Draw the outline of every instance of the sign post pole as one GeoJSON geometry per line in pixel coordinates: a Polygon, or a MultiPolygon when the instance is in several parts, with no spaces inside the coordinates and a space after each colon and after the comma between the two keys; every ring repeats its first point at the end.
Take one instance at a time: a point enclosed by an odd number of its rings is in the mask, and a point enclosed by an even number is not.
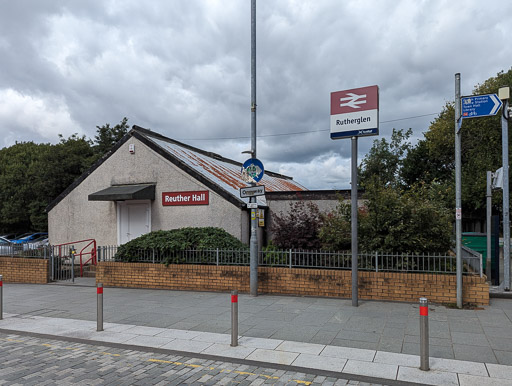
{"type": "MultiPolygon", "coordinates": [[[[510,96],[510,87],[501,87],[498,92],[499,95],[493,94],[478,95],[460,98],[460,74],[456,74],[455,126],[455,135],[456,187],[456,204],[457,256],[457,306],[462,308],[462,280],[460,251],[461,229],[460,223],[461,219],[461,211],[460,194],[461,186],[460,177],[461,173],[460,156],[460,128],[462,123],[462,119],[483,117],[496,115],[500,108],[503,106],[501,122],[502,130],[502,144],[503,180],[502,184],[503,192],[503,231],[504,245],[503,249],[504,255],[504,281],[501,285],[505,291],[510,291],[510,228],[509,205],[509,191],[508,122],[509,117],[508,100],[510,96]],[[462,115],[460,110],[462,106],[462,115]]],[[[487,191],[488,201],[488,206],[490,206],[490,194],[489,186],[487,191]]],[[[489,226],[487,231],[490,235],[489,226]]],[[[487,184],[489,185],[489,176],[487,184]]]]}
{"type": "MultiPolygon", "coordinates": [[[[256,0],[251,0],[251,157],[256,159],[256,0]]],[[[251,208],[251,214],[250,253],[250,294],[253,296],[257,296],[258,290],[258,250],[257,227],[256,210],[251,208]]],[[[256,203],[256,197],[250,197],[250,203],[256,203]]],[[[255,182],[250,185],[255,186],[255,182]]]]}
{"type": "Polygon", "coordinates": [[[352,266],[351,270],[352,278],[352,306],[358,307],[358,216],[357,193],[358,178],[357,167],[357,137],[352,137],[351,142],[352,146],[351,173],[351,239],[352,261],[352,266]]]}
{"type": "Polygon", "coordinates": [[[378,135],[379,123],[379,90],[377,85],[366,87],[335,92],[331,93],[331,100],[330,133],[331,139],[351,138],[351,254],[352,306],[358,307],[358,199],[357,143],[360,136],[367,136],[378,135]]]}
{"type": "Polygon", "coordinates": [[[509,104],[508,100],[509,96],[506,91],[505,92],[501,91],[508,88],[500,89],[500,99],[503,94],[503,100],[504,102],[501,116],[502,136],[503,182],[503,236],[504,242],[503,246],[504,266],[504,291],[510,291],[510,227],[509,204],[509,158],[508,151],[509,153],[508,134],[508,120],[509,116],[508,105],[509,104]]]}
{"type": "Polygon", "coordinates": [[[492,208],[492,172],[487,170],[486,175],[487,184],[486,189],[486,254],[487,252],[486,261],[486,271],[487,281],[491,282],[491,266],[492,262],[491,249],[491,234],[492,230],[491,226],[492,208]]]}
{"type": "Polygon", "coordinates": [[[455,169],[456,201],[455,205],[456,209],[456,300],[458,308],[462,308],[462,220],[461,197],[461,135],[460,130],[462,122],[461,120],[460,87],[460,73],[456,73],[455,76],[455,169]]]}

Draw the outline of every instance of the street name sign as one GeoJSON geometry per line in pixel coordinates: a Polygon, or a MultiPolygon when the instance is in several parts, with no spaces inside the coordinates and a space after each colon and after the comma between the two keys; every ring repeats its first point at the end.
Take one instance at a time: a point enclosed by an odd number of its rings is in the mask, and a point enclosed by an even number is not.
{"type": "Polygon", "coordinates": [[[257,185],[259,186],[256,186],[240,188],[240,197],[243,198],[266,195],[265,194],[265,186],[261,185],[257,185]]]}
{"type": "Polygon", "coordinates": [[[251,158],[246,160],[243,165],[241,169],[242,178],[245,182],[250,183],[254,183],[259,182],[262,178],[264,174],[264,169],[263,165],[261,161],[255,158],[251,158]]]}
{"type": "Polygon", "coordinates": [[[502,102],[496,94],[488,94],[484,95],[478,95],[466,97],[461,98],[462,114],[462,118],[472,118],[490,116],[494,116],[502,106],[502,102]]]}
{"type": "Polygon", "coordinates": [[[247,203],[247,208],[250,209],[258,209],[258,203],[247,203]]]}
{"type": "Polygon", "coordinates": [[[331,118],[330,133],[331,139],[337,139],[364,136],[378,135],[379,115],[379,90],[377,85],[366,87],[334,92],[331,93],[331,118]]]}

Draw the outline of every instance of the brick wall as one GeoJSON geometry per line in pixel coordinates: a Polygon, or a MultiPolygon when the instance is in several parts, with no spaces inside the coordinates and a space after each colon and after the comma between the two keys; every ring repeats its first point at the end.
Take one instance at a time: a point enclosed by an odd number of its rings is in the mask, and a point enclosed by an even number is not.
{"type": "MultiPolygon", "coordinates": [[[[99,262],[95,279],[107,286],[141,288],[156,288],[182,290],[215,291],[225,292],[235,289],[246,293],[250,291],[249,267],[185,265],[171,265],[136,263],[99,262]]],[[[360,271],[359,276],[359,298],[367,299],[417,302],[419,297],[426,296],[430,302],[447,304],[456,302],[456,275],[446,275],[373,272],[360,271]]],[[[351,298],[351,271],[341,270],[320,270],[259,267],[259,292],[264,293],[351,298]]],[[[489,305],[489,289],[484,277],[463,277],[463,303],[482,305],[489,305]]]]}
{"type": "Polygon", "coordinates": [[[48,283],[48,260],[43,259],[0,257],[0,274],[3,275],[3,281],[7,283],[22,283],[41,284],[48,283]]]}

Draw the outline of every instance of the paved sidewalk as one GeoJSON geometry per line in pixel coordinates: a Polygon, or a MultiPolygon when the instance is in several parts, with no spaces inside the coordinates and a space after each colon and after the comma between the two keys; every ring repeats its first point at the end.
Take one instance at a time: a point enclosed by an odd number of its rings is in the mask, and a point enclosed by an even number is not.
{"type": "Polygon", "coordinates": [[[427,372],[418,369],[419,357],[415,355],[400,354],[381,351],[271,339],[247,337],[241,336],[237,347],[230,347],[231,336],[226,334],[141,326],[130,324],[104,323],[104,331],[96,332],[96,322],[90,321],[15,314],[5,314],[0,323],[0,332],[25,332],[68,338],[75,338],[82,341],[122,344],[131,349],[138,347],[175,352],[213,356],[227,360],[242,359],[245,363],[287,365],[297,368],[312,369],[338,373],[342,375],[355,375],[374,378],[435,385],[512,385],[512,367],[503,365],[479,363],[446,359],[431,358],[430,363],[431,370],[427,372]]]}
{"type": "Polygon", "coordinates": [[[508,338],[512,325],[512,301],[507,299],[493,299],[491,306],[478,310],[459,310],[438,306],[430,306],[431,372],[419,371],[419,333],[418,306],[414,304],[360,301],[359,308],[352,307],[350,300],[277,296],[239,296],[240,347],[230,347],[230,294],[176,291],[106,288],[104,293],[105,313],[105,332],[96,332],[96,292],[94,288],[81,286],[31,285],[5,284],[4,289],[4,320],[0,321],[0,329],[40,333],[59,336],[187,352],[279,364],[402,381],[444,385],[512,385],[512,367],[507,366],[512,359],[512,338],[508,338]]]}

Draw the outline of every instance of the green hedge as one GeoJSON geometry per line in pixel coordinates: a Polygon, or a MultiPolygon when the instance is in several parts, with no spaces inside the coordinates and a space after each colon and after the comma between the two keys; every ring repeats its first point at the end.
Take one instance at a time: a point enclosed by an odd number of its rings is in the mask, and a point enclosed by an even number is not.
{"type": "Polygon", "coordinates": [[[221,228],[207,227],[202,228],[184,228],[165,231],[162,230],[148,233],[137,238],[119,247],[115,257],[116,261],[132,262],[139,260],[139,255],[143,254],[150,251],[155,251],[161,256],[174,256],[179,252],[189,250],[205,250],[210,249],[239,250],[246,249],[249,247],[221,228]]]}

